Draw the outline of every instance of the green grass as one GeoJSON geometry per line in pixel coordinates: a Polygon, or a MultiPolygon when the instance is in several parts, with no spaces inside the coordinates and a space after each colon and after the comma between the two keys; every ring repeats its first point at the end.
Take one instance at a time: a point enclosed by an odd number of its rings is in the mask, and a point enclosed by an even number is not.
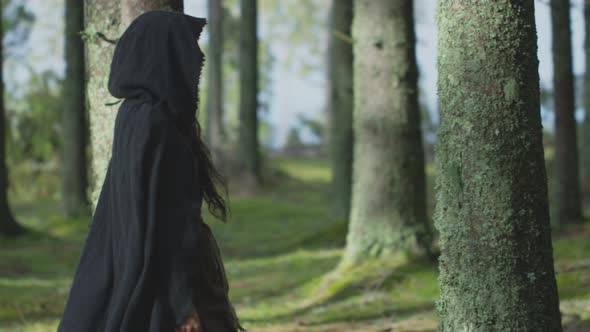
{"type": "MultiPolygon", "coordinates": [[[[328,209],[330,172],[328,162],[315,160],[280,159],[273,162],[291,178],[282,180],[280,186],[265,189],[254,196],[231,197],[232,214],[229,224],[218,223],[205,215],[221,245],[231,286],[230,294],[244,325],[252,331],[434,331],[437,322],[434,306],[438,293],[436,264],[428,262],[406,262],[398,260],[369,261],[359,266],[347,267],[338,265],[346,233],[346,221],[332,218],[328,209]]],[[[56,202],[49,197],[31,201],[15,200],[14,211],[20,221],[34,231],[26,237],[14,240],[0,239],[0,331],[55,331],[70,285],[90,219],[66,220],[59,215],[56,202]]],[[[554,236],[554,248],[562,311],[566,320],[590,320],[590,269],[581,267],[590,263],[590,224],[562,230],[554,236]]]]}

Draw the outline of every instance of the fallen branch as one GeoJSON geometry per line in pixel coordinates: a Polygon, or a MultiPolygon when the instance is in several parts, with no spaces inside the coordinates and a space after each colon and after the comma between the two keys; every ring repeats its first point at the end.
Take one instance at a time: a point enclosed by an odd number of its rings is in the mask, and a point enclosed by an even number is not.
{"type": "Polygon", "coordinates": [[[590,269],[590,262],[583,262],[585,263],[576,264],[565,267],[557,270],[556,272],[559,273],[564,273],[577,271],[582,270],[590,269]]]}

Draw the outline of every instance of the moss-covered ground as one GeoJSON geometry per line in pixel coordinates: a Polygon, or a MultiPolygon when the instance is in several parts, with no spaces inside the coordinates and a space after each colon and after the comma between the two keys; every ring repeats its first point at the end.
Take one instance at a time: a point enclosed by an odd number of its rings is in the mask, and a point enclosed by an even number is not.
{"type": "MultiPolygon", "coordinates": [[[[222,247],[231,284],[231,296],[245,326],[252,331],[435,331],[437,323],[434,302],[438,295],[436,263],[430,262],[408,262],[391,260],[371,261],[356,267],[338,267],[346,232],[346,221],[332,218],[328,209],[330,172],[328,162],[313,160],[281,159],[273,162],[290,177],[254,195],[231,197],[232,217],[228,224],[221,224],[206,216],[222,247]]],[[[36,332],[55,331],[66,297],[90,218],[66,219],[60,216],[57,201],[47,198],[38,198],[34,200],[13,200],[13,208],[17,219],[33,231],[21,239],[0,239],[0,331],[18,331],[36,332]]],[[[563,316],[570,331],[590,331],[590,223],[585,225],[559,230],[554,233],[554,248],[563,316]]]]}

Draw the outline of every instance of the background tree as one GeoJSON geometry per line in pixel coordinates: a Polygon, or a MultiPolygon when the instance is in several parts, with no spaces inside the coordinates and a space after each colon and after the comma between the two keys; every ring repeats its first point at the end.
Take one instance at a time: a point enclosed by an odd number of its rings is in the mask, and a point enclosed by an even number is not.
{"type": "Polygon", "coordinates": [[[354,41],[354,154],[352,206],[344,262],[353,262],[370,257],[396,255],[409,256],[421,256],[427,254],[430,242],[425,205],[425,181],[423,152],[417,94],[417,69],[415,57],[415,38],[413,24],[413,5],[411,0],[396,1],[382,0],[357,0],[354,4],[353,35],[354,41]]]}
{"type": "Polygon", "coordinates": [[[534,0],[519,1],[507,0],[483,2],[474,7],[469,1],[441,0],[438,5],[437,20],[439,35],[438,63],[439,67],[438,92],[441,107],[437,161],[437,202],[435,224],[440,233],[439,281],[441,292],[438,307],[442,321],[440,331],[562,331],[553,262],[539,103],[539,83],[534,6],[534,0]]]}
{"type": "Polygon", "coordinates": [[[329,80],[329,98],[330,126],[331,132],[329,145],[331,150],[332,164],[332,187],[333,209],[337,217],[348,219],[350,209],[353,151],[353,130],[352,126],[353,112],[353,54],[351,32],[351,28],[353,17],[353,0],[332,1],[330,17],[329,52],[328,62],[329,80]]]}
{"type": "Polygon", "coordinates": [[[184,3],[180,0],[124,0],[120,2],[107,0],[86,0],[86,26],[85,33],[87,37],[86,45],[87,63],[87,95],[89,110],[90,142],[92,154],[93,190],[92,198],[93,206],[96,204],[108,165],[111,152],[113,129],[117,106],[110,104],[115,101],[108,91],[107,86],[110,64],[115,45],[115,41],[133,19],[144,11],[158,9],[182,11],[184,3]]]}
{"type": "Polygon", "coordinates": [[[584,46],[585,52],[585,60],[586,68],[584,76],[583,95],[583,105],[585,112],[584,121],[582,127],[582,138],[579,145],[581,157],[581,168],[582,188],[584,192],[584,196],[590,194],[590,1],[584,1],[584,14],[585,36],[585,42],[584,46]]]}
{"type": "Polygon", "coordinates": [[[84,9],[83,2],[76,0],[65,0],[65,35],[64,50],[66,66],[65,79],[63,85],[63,101],[62,122],[64,138],[62,142],[63,173],[62,196],[64,211],[68,216],[75,216],[88,210],[88,201],[86,192],[87,186],[87,166],[86,147],[87,137],[85,117],[85,109],[84,76],[85,72],[84,63],[84,48],[81,33],[84,29],[84,9]]]}
{"type": "Polygon", "coordinates": [[[3,62],[4,63],[4,37],[6,29],[3,18],[4,13],[5,1],[0,2],[0,90],[0,234],[12,236],[21,234],[25,232],[25,229],[17,223],[10,208],[8,200],[8,172],[6,160],[6,121],[4,95],[3,62]]]}
{"type": "Polygon", "coordinates": [[[553,84],[554,94],[555,126],[555,158],[556,180],[557,185],[556,192],[558,222],[562,224],[579,223],[582,219],[578,163],[575,111],[574,86],[572,63],[570,20],[570,0],[551,0],[552,33],[552,47],[554,70],[553,84]]]}
{"type": "Polygon", "coordinates": [[[19,225],[15,219],[11,210],[8,200],[8,189],[9,185],[6,148],[8,123],[6,113],[4,74],[4,63],[10,54],[6,47],[13,47],[24,42],[28,38],[31,24],[34,20],[33,14],[26,10],[24,2],[16,1],[5,1],[0,1],[0,234],[11,236],[18,235],[25,233],[25,228],[19,225]]]}
{"type": "Polygon", "coordinates": [[[207,87],[206,110],[207,114],[206,137],[213,155],[215,159],[219,160],[220,146],[224,141],[223,106],[223,50],[223,0],[208,0],[208,24],[209,30],[207,65],[207,87]]]}
{"type": "Polygon", "coordinates": [[[258,137],[258,118],[257,114],[258,106],[258,62],[257,15],[257,0],[241,0],[241,20],[240,39],[239,80],[240,84],[239,119],[239,147],[240,160],[244,168],[247,175],[257,184],[261,184],[260,157],[258,137]]]}

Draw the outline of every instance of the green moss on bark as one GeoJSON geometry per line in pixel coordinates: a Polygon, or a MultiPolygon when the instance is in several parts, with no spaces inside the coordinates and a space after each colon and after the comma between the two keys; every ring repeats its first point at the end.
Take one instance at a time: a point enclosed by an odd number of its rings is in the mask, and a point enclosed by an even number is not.
{"type": "Polygon", "coordinates": [[[436,149],[437,169],[437,200],[435,224],[440,233],[440,282],[441,294],[438,307],[441,318],[440,331],[561,331],[560,316],[553,264],[539,103],[539,85],[536,37],[533,0],[522,1],[504,0],[480,2],[475,7],[470,0],[441,0],[438,5],[437,22],[439,33],[438,65],[439,69],[438,91],[441,109],[438,145],[436,149]]]}

